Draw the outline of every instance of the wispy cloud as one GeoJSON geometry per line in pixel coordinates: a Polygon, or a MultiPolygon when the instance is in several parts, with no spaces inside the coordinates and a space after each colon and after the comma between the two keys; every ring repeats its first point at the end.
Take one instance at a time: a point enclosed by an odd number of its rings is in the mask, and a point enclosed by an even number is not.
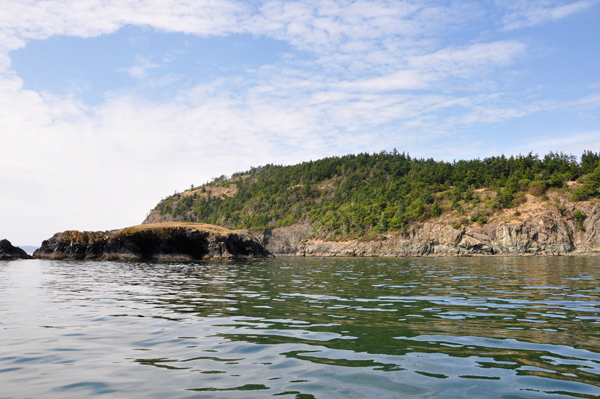
{"type": "Polygon", "coordinates": [[[478,43],[466,47],[458,48],[449,47],[429,54],[408,57],[408,64],[415,68],[423,69],[456,76],[463,76],[470,77],[470,73],[474,70],[484,68],[492,68],[503,67],[512,64],[518,56],[522,55],[526,49],[526,44],[516,41],[498,41],[500,42],[478,43]]]}
{"type": "Polygon", "coordinates": [[[148,71],[152,69],[160,68],[160,65],[151,61],[145,57],[137,56],[136,59],[138,64],[125,68],[118,69],[119,72],[125,72],[130,76],[134,78],[139,79],[144,78],[148,76],[148,71]]]}
{"type": "Polygon", "coordinates": [[[403,90],[409,90],[422,89],[428,87],[427,77],[421,75],[418,70],[403,70],[391,74],[374,78],[357,80],[350,82],[343,82],[338,86],[343,90],[356,91],[379,92],[403,90]]]}
{"type": "Polygon", "coordinates": [[[503,19],[504,29],[509,30],[513,30],[545,23],[557,21],[575,14],[580,13],[599,3],[597,0],[582,0],[566,3],[562,1],[548,0],[523,0],[515,2],[511,2],[506,6],[510,11],[503,19]]]}

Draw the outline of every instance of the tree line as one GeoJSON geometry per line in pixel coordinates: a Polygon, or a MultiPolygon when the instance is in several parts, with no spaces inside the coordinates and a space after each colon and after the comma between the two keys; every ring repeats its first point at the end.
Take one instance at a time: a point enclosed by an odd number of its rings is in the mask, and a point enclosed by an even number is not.
{"type": "Polygon", "coordinates": [[[154,210],[171,219],[214,224],[235,229],[265,230],[301,222],[313,223],[314,234],[331,239],[362,237],[366,234],[380,234],[390,231],[404,232],[411,224],[440,216],[444,212],[455,211],[463,215],[466,209],[478,211],[470,216],[473,221],[485,224],[488,216],[501,209],[515,207],[524,202],[526,193],[543,198],[549,189],[562,189],[576,202],[600,196],[600,154],[585,150],[579,161],[575,156],[552,152],[542,157],[532,154],[507,157],[503,155],[479,159],[448,162],[414,158],[408,154],[395,151],[325,158],[290,166],[269,164],[234,174],[228,179],[223,176],[195,189],[186,195],[178,193],[163,199],[154,210]],[[238,190],[234,196],[212,195],[216,187],[230,187],[238,190]],[[574,190],[568,183],[577,181],[574,190]]]}

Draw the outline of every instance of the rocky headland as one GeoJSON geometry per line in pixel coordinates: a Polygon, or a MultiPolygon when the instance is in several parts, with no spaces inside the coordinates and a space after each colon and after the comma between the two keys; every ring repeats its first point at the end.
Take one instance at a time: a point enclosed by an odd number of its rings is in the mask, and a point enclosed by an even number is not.
{"type": "Polygon", "coordinates": [[[31,259],[31,256],[26,253],[22,248],[14,247],[7,239],[2,239],[0,242],[0,260],[28,259],[31,259]]]}
{"type": "Polygon", "coordinates": [[[520,212],[510,209],[498,212],[485,224],[472,222],[456,213],[451,213],[411,227],[403,234],[385,234],[376,239],[360,238],[352,240],[324,240],[314,238],[311,224],[298,224],[266,231],[263,235],[263,243],[268,250],[278,256],[286,255],[297,256],[352,256],[395,257],[446,256],[475,256],[498,255],[520,256],[543,255],[600,255],[600,206],[597,202],[587,201],[572,203],[551,195],[549,200],[543,200],[530,196],[527,203],[520,206],[520,212]]]}
{"type": "Polygon", "coordinates": [[[148,224],[110,231],[67,231],[56,234],[48,240],[43,241],[42,246],[34,252],[33,258],[44,259],[113,260],[189,261],[194,260],[253,260],[274,258],[272,254],[252,235],[244,231],[234,231],[211,225],[193,223],[168,222],[164,223],[148,224]]]}

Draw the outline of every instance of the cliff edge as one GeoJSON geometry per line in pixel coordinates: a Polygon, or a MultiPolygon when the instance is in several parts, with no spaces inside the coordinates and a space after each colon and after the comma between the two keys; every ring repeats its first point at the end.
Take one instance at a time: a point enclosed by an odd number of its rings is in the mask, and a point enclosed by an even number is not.
{"type": "Polygon", "coordinates": [[[527,205],[520,206],[521,211],[517,213],[508,209],[497,213],[485,224],[470,221],[456,213],[450,213],[410,227],[404,234],[384,234],[375,238],[362,237],[350,240],[326,240],[315,238],[312,224],[298,224],[266,231],[263,236],[263,245],[275,255],[310,256],[381,256],[385,257],[426,256],[469,256],[502,255],[524,256],[535,255],[600,255],[600,206],[597,202],[587,201],[576,203],[564,201],[554,197],[554,201],[543,201],[530,197],[527,205]]]}
{"type": "Polygon", "coordinates": [[[248,260],[274,258],[255,237],[244,231],[234,231],[212,225],[191,223],[167,222],[166,223],[148,224],[104,232],[76,231],[67,231],[56,234],[48,240],[43,241],[42,246],[34,252],[33,257],[41,259],[117,260],[187,261],[192,260],[248,260]]]}

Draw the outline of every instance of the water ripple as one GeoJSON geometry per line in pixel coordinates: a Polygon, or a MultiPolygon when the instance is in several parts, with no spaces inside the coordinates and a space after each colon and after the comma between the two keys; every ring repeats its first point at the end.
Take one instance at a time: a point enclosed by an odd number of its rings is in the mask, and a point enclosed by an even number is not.
{"type": "Polygon", "coordinates": [[[0,385],[2,398],[76,398],[95,396],[134,398],[162,397],[179,398],[240,398],[278,396],[297,398],[450,398],[473,397],[524,398],[594,398],[600,396],[600,292],[594,276],[600,273],[600,258],[352,259],[283,259],[270,262],[242,263],[164,263],[17,261],[0,263],[0,385]]]}

